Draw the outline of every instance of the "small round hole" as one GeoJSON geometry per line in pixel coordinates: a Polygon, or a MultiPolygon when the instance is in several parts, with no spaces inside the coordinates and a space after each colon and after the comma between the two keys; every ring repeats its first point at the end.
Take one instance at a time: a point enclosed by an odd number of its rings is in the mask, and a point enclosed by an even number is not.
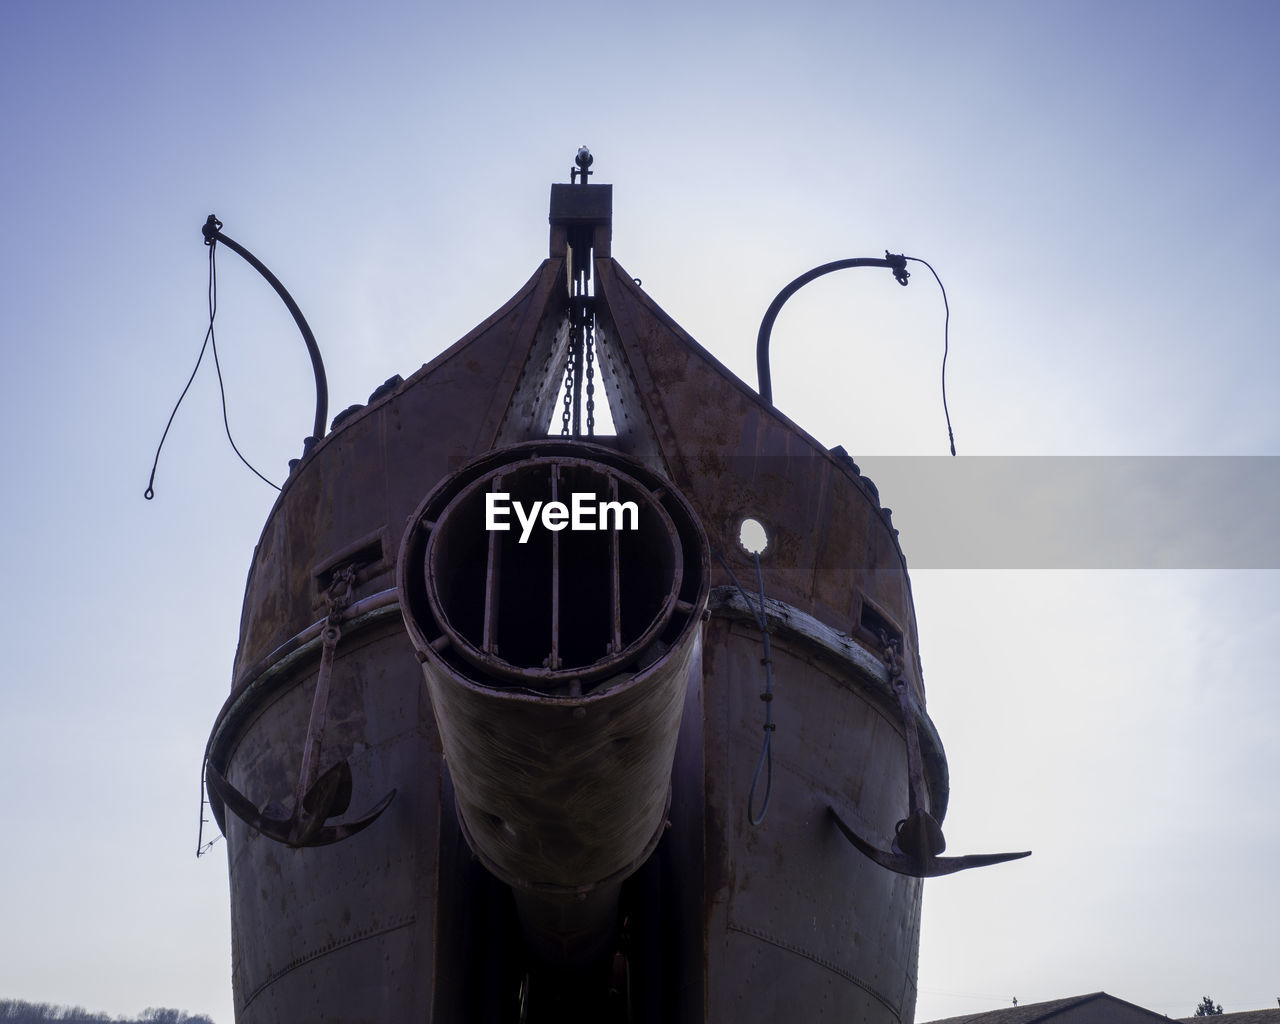
{"type": "Polygon", "coordinates": [[[739,530],[739,544],[749,553],[755,555],[763,554],[769,543],[768,535],[762,523],[752,518],[747,518],[742,521],[739,530]]]}

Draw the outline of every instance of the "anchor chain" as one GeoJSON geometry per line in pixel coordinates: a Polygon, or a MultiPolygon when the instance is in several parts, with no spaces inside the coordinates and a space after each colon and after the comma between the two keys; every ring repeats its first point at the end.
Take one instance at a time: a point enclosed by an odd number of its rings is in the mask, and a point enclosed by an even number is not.
{"type": "MultiPolygon", "coordinates": [[[[591,284],[594,249],[593,232],[589,222],[570,228],[567,239],[568,249],[567,263],[570,279],[567,311],[569,320],[569,342],[566,356],[561,436],[593,436],[595,423],[594,320],[592,309],[591,284]],[[583,411],[586,419],[584,435],[582,419],[583,411]]],[[[586,146],[579,149],[575,159],[576,168],[571,172],[571,183],[586,187],[593,158],[586,146]]]]}
{"type": "Polygon", "coordinates": [[[905,686],[905,681],[903,675],[903,664],[899,644],[896,638],[890,637],[886,630],[878,630],[882,648],[881,656],[889,673],[891,684],[897,694],[900,686],[905,686]]]}
{"type": "Polygon", "coordinates": [[[756,571],[758,591],[758,603],[744,588],[721,552],[716,551],[715,555],[735,586],[747,607],[751,609],[753,619],[760,631],[762,646],[761,662],[764,678],[764,688],[758,698],[764,703],[763,740],[747,799],[747,814],[749,823],[755,828],[763,822],[770,803],[773,779],[772,740],[776,727],[772,717],[774,696],[773,690],[772,657],[764,587],[759,552],[752,552],[756,571]],[[762,774],[765,780],[765,788],[759,813],[755,812],[755,803],[762,774]]]}
{"type": "Polygon", "coordinates": [[[569,436],[571,432],[572,410],[574,399],[575,350],[571,340],[568,349],[566,363],[564,385],[565,391],[563,399],[562,425],[561,436],[569,436]]]}
{"type": "Polygon", "coordinates": [[[764,669],[765,686],[759,697],[765,708],[762,746],[748,797],[748,819],[752,826],[760,826],[767,812],[771,796],[773,779],[772,750],[772,740],[776,727],[772,719],[773,699],[772,659],[769,632],[765,607],[765,596],[759,552],[753,552],[755,564],[759,596],[758,620],[760,629],[763,651],[761,662],[764,669]],[[765,773],[765,788],[758,816],[754,811],[755,798],[762,771],[765,773]]]}
{"type": "Polygon", "coordinates": [[[584,300],[583,313],[583,328],[585,343],[587,435],[594,436],[594,389],[594,319],[584,300]]]}
{"type": "Polygon", "coordinates": [[[561,436],[581,435],[580,404],[585,391],[586,436],[594,436],[595,385],[594,318],[590,310],[589,298],[576,295],[571,312],[571,334],[565,366],[561,436]],[[585,389],[582,384],[585,375],[585,389]]]}

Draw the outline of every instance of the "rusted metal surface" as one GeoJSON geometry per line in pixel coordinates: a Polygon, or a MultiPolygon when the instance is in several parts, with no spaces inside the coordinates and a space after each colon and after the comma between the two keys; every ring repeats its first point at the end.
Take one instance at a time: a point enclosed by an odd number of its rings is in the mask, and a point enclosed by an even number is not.
{"type": "Polygon", "coordinates": [[[613,954],[620,887],[652,853],[664,831],[675,747],[688,678],[700,674],[700,634],[709,588],[708,546],[693,511],[662,478],[610,450],[577,441],[552,439],[503,449],[459,470],[426,498],[412,519],[401,548],[399,584],[408,632],[418,652],[450,768],[464,833],[482,864],[514,890],[517,909],[537,964],[559,971],[605,969],[613,954]],[[532,543],[514,531],[485,531],[484,499],[496,491],[522,502],[566,498],[570,492],[620,497],[635,504],[637,530],[540,531],[532,543]]]}
{"type": "Polygon", "coordinates": [[[321,631],[322,652],[291,813],[287,818],[258,808],[223,777],[215,766],[206,765],[206,780],[215,797],[258,833],[294,848],[325,845],[349,838],[373,823],[395,796],[394,788],[361,817],[338,825],[325,825],[326,821],[344,813],[351,804],[352,776],[349,762],[343,758],[320,774],[319,761],[327,719],[334,657],[341,634],[341,623],[348,606],[356,575],[355,567],[349,564],[336,574],[326,594],[328,613],[321,631]]]}
{"type": "Polygon", "coordinates": [[[494,447],[512,407],[522,410],[524,357],[554,349],[560,326],[561,263],[548,260],[506,307],[399,387],[346,419],[291,473],[265,527],[250,570],[231,694],[218,717],[207,750],[207,762],[259,808],[276,804],[282,816],[292,794],[319,661],[325,590],[335,568],[351,558],[359,563],[351,607],[335,662],[342,713],[330,709],[325,749],[352,764],[354,807],[369,807],[394,787],[398,796],[374,827],[333,846],[294,852],[256,835],[210,794],[211,809],[226,835],[232,878],[233,980],[238,1021],[421,1020],[432,1005],[457,1008],[456,1021],[492,987],[492,979],[466,964],[491,944],[468,921],[483,887],[460,884],[470,861],[455,850],[462,844],[430,703],[394,598],[396,545],[408,515],[434,485],[468,458],[494,447]],[[436,943],[437,920],[455,921],[466,942],[436,943]]]}
{"type": "MultiPolygon", "coordinates": [[[[335,687],[329,709],[325,745],[331,756],[350,762],[354,807],[371,806],[393,783],[400,785],[395,799],[373,827],[334,845],[294,849],[257,834],[236,816],[223,814],[232,884],[232,973],[237,1021],[259,1023],[312,1020],[412,1020],[429,998],[440,895],[422,881],[438,871],[440,822],[448,823],[441,810],[440,779],[420,770],[441,758],[410,646],[395,618],[376,615],[348,628],[334,659],[335,687]],[[346,985],[321,983],[327,977],[353,979],[346,985]]],[[[318,658],[298,658],[275,685],[260,689],[249,719],[242,727],[221,737],[229,782],[267,807],[285,808],[290,800],[309,715],[318,658]]]]}
{"type": "Polygon", "coordinates": [[[563,263],[546,261],[505,307],[389,393],[353,415],[314,448],[288,478],[264,528],[253,563],[242,618],[233,689],[246,685],[254,665],[323,613],[321,577],[337,557],[356,542],[365,541],[377,554],[359,573],[354,599],[394,586],[396,548],[404,523],[425,493],[464,462],[497,446],[499,433],[507,444],[536,437],[541,431],[526,417],[537,412],[536,388],[521,378],[527,358],[539,353],[544,364],[552,354],[562,325],[563,263]]]}
{"type": "MultiPolygon", "coordinates": [[[[911,657],[918,648],[905,563],[892,526],[867,482],[723,367],[663,313],[615,261],[598,261],[596,271],[602,373],[624,450],[664,466],[697,510],[712,543],[734,559],[743,574],[755,569],[736,543],[740,522],[749,515],[761,521],[770,533],[770,547],[761,559],[769,594],[846,632],[858,632],[864,602],[876,606],[903,634],[911,657]]],[[[908,661],[908,681],[922,695],[918,664],[908,661]]],[[[729,584],[729,578],[713,568],[716,583],[729,584]]]]}
{"type": "MultiPolygon", "coordinates": [[[[606,186],[577,184],[554,189],[550,257],[509,303],[442,355],[347,417],[296,466],[266,524],[249,573],[232,692],[210,736],[206,763],[229,787],[210,792],[214,815],[227,836],[232,878],[233,975],[239,1024],[325,1019],[530,1024],[551,1020],[685,1024],[831,1019],[901,1022],[913,1019],[921,882],[851,854],[831,813],[882,851],[917,807],[940,823],[948,800],[945,756],[926,714],[910,588],[897,535],[874,487],[841,451],[829,452],[730,373],[677,326],[609,255],[612,198],[606,186]],[[580,488],[637,504],[647,525],[634,535],[544,534],[526,543],[476,524],[492,492],[560,501],[580,488]],[[770,542],[759,563],[773,670],[774,787],[768,815],[752,827],[746,806],[760,745],[763,640],[755,606],[730,585],[756,568],[737,540],[745,517],[762,522],[770,542]],[[299,807],[298,750],[314,750],[301,779],[333,777],[321,800],[325,828],[342,828],[347,780],[352,807],[370,807],[393,788],[398,795],[372,825],[334,845],[294,849],[264,836],[299,807]],[[568,377],[571,426],[583,420],[589,350],[619,433],[613,438],[557,438],[568,377]],[[352,579],[338,645],[325,646],[326,592],[344,573],[352,579]],[[313,722],[320,674],[332,663],[322,748],[313,722]],[[900,643],[901,661],[891,674],[879,657],[881,630],[900,643]],[[234,790],[261,818],[257,831],[228,810],[234,790]],[[575,346],[583,374],[565,373],[575,346]]],[[[931,857],[928,832],[901,856],[931,857]]]]}
{"type": "Polygon", "coordinates": [[[778,697],[774,793],[770,812],[758,829],[748,824],[748,791],[759,745],[759,701],[743,680],[756,674],[763,648],[755,625],[716,613],[711,620],[706,644],[707,710],[724,743],[712,748],[707,766],[712,837],[723,864],[723,886],[707,907],[707,999],[716,1009],[706,1020],[772,1021],[829,1018],[859,1020],[909,1020],[921,891],[916,881],[889,874],[863,858],[852,857],[826,815],[827,804],[839,804],[873,830],[889,829],[900,814],[900,778],[882,768],[902,757],[902,737],[876,699],[868,699],[860,673],[829,658],[818,658],[803,637],[781,628],[772,635],[778,697]]]}

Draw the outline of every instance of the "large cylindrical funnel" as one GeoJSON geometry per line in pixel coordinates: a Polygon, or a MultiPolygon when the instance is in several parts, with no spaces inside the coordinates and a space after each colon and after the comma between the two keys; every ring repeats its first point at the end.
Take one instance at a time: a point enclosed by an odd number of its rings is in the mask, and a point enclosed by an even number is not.
{"type": "Polygon", "coordinates": [[[419,506],[404,537],[398,568],[398,585],[407,627],[422,663],[456,794],[463,830],[474,852],[492,873],[512,886],[532,955],[547,966],[580,968],[608,953],[616,910],[616,888],[651,854],[664,829],[676,741],[689,673],[700,672],[701,628],[710,586],[706,537],[689,503],[672,485],[641,465],[600,445],[550,439],[491,452],[442,482],[419,506]]]}

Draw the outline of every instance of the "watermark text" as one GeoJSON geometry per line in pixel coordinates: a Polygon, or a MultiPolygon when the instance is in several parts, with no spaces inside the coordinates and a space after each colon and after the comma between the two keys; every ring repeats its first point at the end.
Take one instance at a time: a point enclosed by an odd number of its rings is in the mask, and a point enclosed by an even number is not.
{"type": "Polygon", "coordinates": [[[513,514],[520,527],[519,544],[525,544],[539,520],[544,529],[558,531],[567,528],[574,531],[619,530],[638,530],[639,509],[636,501],[599,501],[593,492],[573,492],[568,505],[559,501],[534,501],[529,508],[517,500],[513,501],[508,492],[486,492],[485,523],[488,532],[512,530],[511,518],[513,514]]]}

